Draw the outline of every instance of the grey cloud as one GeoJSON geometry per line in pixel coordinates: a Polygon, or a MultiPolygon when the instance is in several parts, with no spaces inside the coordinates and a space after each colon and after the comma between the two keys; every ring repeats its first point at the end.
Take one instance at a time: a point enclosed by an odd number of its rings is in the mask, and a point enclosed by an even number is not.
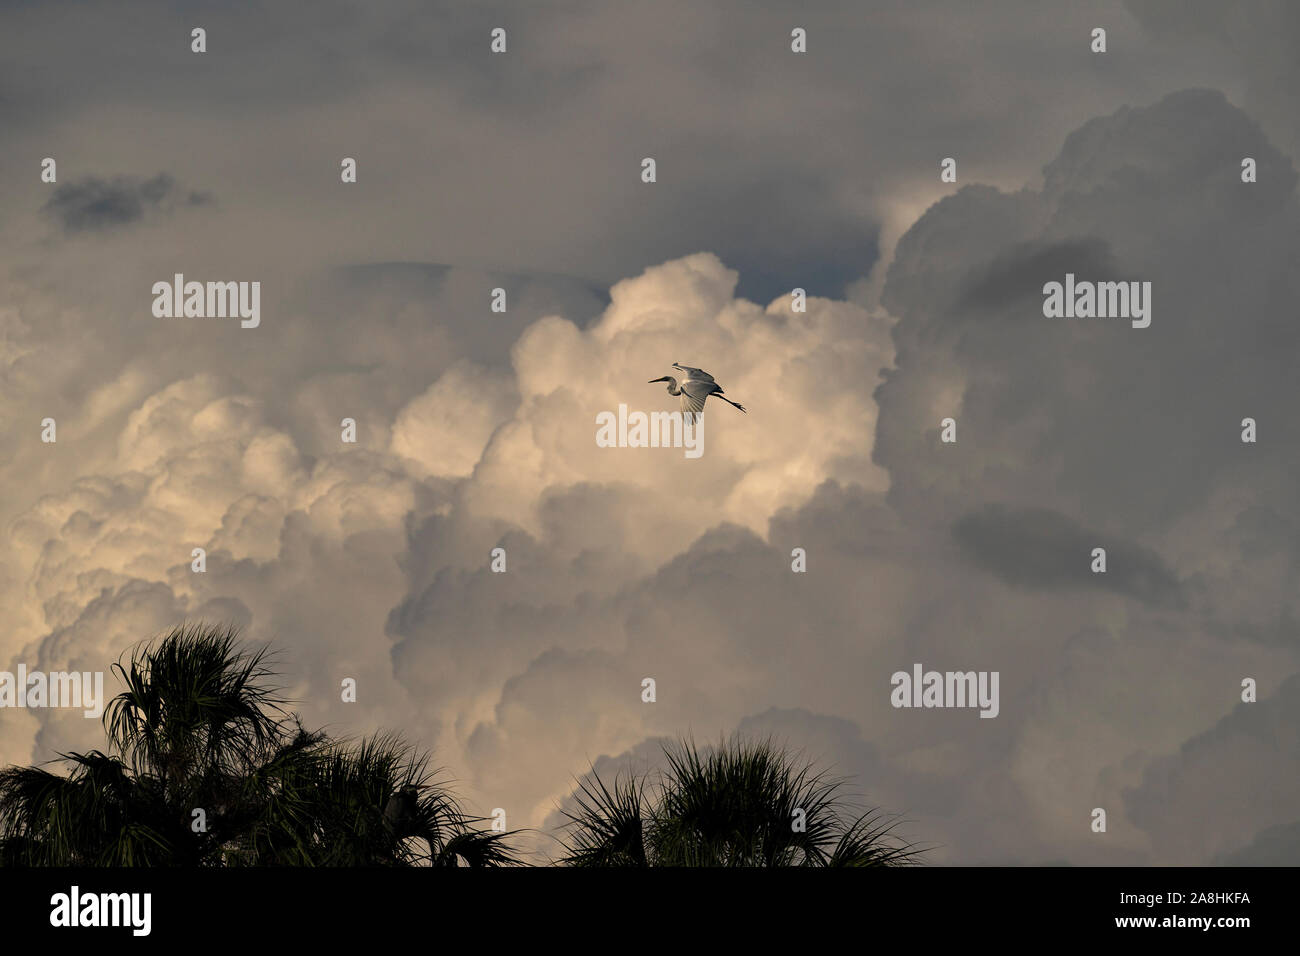
{"type": "Polygon", "coordinates": [[[677,180],[685,174],[688,180],[665,197],[649,202],[628,201],[623,211],[636,213],[642,225],[627,241],[647,261],[660,261],[707,248],[741,273],[738,294],[764,305],[800,286],[810,295],[842,298],[846,284],[870,271],[878,257],[879,221],[842,207],[832,185],[774,164],[736,171],[722,149],[716,149],[713,174],[703,168],[694,148],[656,151],[663,177],[677,180]],[[697,223],[689,236],[681,234],[680,223],[689,219],[697,223]]]}
{"type": "MultiPolygon", "coordinates": [[[[209,53],[189,52],[190,20],[168,3],[143,4],[129,31],[109,12],[56,9],[8,11],[0,35],[24,37],[0,63],[0,88],[13,93],[4,121],[23,138],[0,158],[0,175],[24,176],[17,161],[63,133],[69,117],[111,114],[169,130],[167,143],[105,130],[135,162],[164,162],[179,178],[204,181],[234,207],[224,238],[273,265],[309,246],[336,263],[408,255],[475,268],[576,274],[609,284],[655,262],[709,248],[742,270],[740,294],[763,302],[796,286],[834,296],[878,261],[885,219],[947,191],[936,178],[938,159],[959,151],[963,181],[1028,173],[1083,119],[1131,99],[1148,99],[1180,82],[1188,64],[1178,56],[1116,61],[1081,85],[1062,61],[1082,69],[1088,57],[1079,40],[1096,16],[1127,22],[1119,2],[1062,14],[1024,3],[978,11],[956,4],[932,7],[893,0],[861,18],[851,3],[820,4],[800,14],[813,44],[806,56],[789,52],[790,16],[784,4],[732,2],[704,7],[681,0],[476,6],[472,16],[454,4],[398,1],[360,15],[354,4],[334,2],[208,11],[209,53]],[[361,163],[356,189],[338,190],[336,162],[347,154],[361,163]],[[981,57],[966,39],[974,30],[999,35],[999,57],[981,57]],[[640,159],[660,158],[660,181],[650,188],[638,180],[640,159]],[[489,31],[499,25],[510,31],[509,53],[489,53],[489,31]],[[51,69],[96,80],[76,86],[41,81],[51,69]],[[382,232],[363,227],[373,204],[389,210],[382,232]],[[987,91],[1018,88],[1015,111],[987,91]],[[271,228],[250,230],[243,224],[260,211],[271,228]],[[231,138],[256,145],[229,156],[231,138]]],[[[1206,82],[1219,78],[1212,64],[1199,64],[1206,82]]]]}
{"type": "Polygon", "coordinates": [[[1151,550],[1120,539],[1092,532],[1057,512],[1044,509],[1011,510],[994,504],[960,518],[953,526],[953,537],[971,560],[1011,585],[1029,588],[1100,588],[1158,605],[1175,604],[1183,600],[1182,588],[1175,573],[1151,550]],[[1107,571],[1103,573],[1091,572],[1092,550],[1098,546],[1106,550],[1107,571]]]}
{"type": "Polygon", "coordinates": [[[1288,0],[1256,0],[1247,6],[1236,8],[1209,0],[1126,0],[1125,6],[1143,30],[1144,45],[1191,60],[1216,63],[1230,71],[1244,98],[1243,105],[1261,120],[1269,135],[1293,155],[1300,153],[1300,128],[1294,107],[1294,91],[1300,87],[1300,63],[1294,53],[1300,45],[1300,8],[1288,0]]]}
{"type": "Polygon", "coordinates": [[[180,205],[197,206],[212,201],[205,192],[179,190],[174,178],[164,172],[147,179],[129,176],[121,176],[110,179],[91,177],[59,185],[42,209],[68,233],[106,231],[140,221],[151,213],[164,208],[180,205]]]}
{"type": "Polygon", "coordinates": [[[1227,474],[1272,487],[1300,445],[1300,424],[1272,412],[1286,406],[1293,376],[1285,356],[1300,348],[1296,327],[1278,303],[1300,296],[1291,259],[1300,247],[1300,217],[1293,197],[1291,165],[1240,111],[1218,94],[1187,90],[1146,108],[1127,108],[1087,123],[1049,167],[1044,188],[1011,194],[970,186],[933,206],[900,241],[882,301],[899,320],[893,329],[899,360],[877,392],[882,411],[874,459],[893,474],[893,501],[918,520],[954,520],[973,500],[1050,507],[1104,530],[1135,536],[1157,531],[1196,509],[1227,474]],[[1077,255],[1078,269],[1102,270],[1152,282],[1152,326],[1141,331],[1120,320],[1048,320],[1025,299],[1015,305],[1024,321],[989,322],[986,308],[969,308],[970,286],[981,306],[997,303],[1048,266],[1066,266],[1077,255]],[[1240,421],[1252,409],[1269,416],[1274,440],[1257,448],[1240,444],[1240,421]],[[1240,156],[1253,155],[1277,173],[1267,185],[1240,182],[1240,156]],[[938,446],[939,419],[950,414],[958,419],[958,444],[938,446]]]}
{"type": "Polygon", "coordinates": [[[1236,850],[1219,854],[1214,861],[1214,865],[1229,866],[1300,866],[1300,820],[1292,823],[1268,827],[1261,830],[1251,843],[1236,850]]]}
{"type": "MultiPolygon", "coordinates": [[[[1288,864],[1297,863],[1294,841],[1264,848],[1262,829],[1281,827],[1270,836],[1287,841],[1293,837],[1295,809],[1300,798],[1300,674],[1291,674],[1270,694],[1268,674],[1255,674],[1261,685],[1259,701],[1239,704],[1210,729],[1187,740],[1177,752],[1157,758],[1147,766],[1139,784],[1124,792],[1124,803],[1131,819],[1156,839],[1176,848],[1185,861],[1233,855],[1258,860],[1266,855],[1285,856],[1288,864]]],[[[1224,674],[1225,694],[1240,692],[1238,672],[1224,674]]]]}
{"type": "Polygon", "coordinates": [[[447,338],[442,348],[459,357],[490,365],[506,365],[510,347],[524,329],[545,315],[562,315],[585,327],[609,305],[608,289],[584,277],[556,274],[523,273],[451,267],[445,264],[413,262],[354,263],[334,270],[329,277],[330,297],[323,305],[331,315],[368,314],[378,310],[427,310],[447,304],[450,318],[440,324],[447,338]],[[507,310],[503,313],[490,311],[491,290],[499,287],[506,291],[507,310]]]}
{"type": "Polygon", "coordinates": [[[1032,309],[1018,311],[1021,316],[1033,319],[1041,318],[1042,288],[1047,281],[1062,281],[1066,273],[1074,273],[1078,280],[1121,280],[1108,243],[1095,237],[1051,242],[1039,240],[1016,245],[1002,252],[983,268],[961,292],[957,307],[993,309],[1023,305],[1026,300],[1032,300],[1032,309]]]}

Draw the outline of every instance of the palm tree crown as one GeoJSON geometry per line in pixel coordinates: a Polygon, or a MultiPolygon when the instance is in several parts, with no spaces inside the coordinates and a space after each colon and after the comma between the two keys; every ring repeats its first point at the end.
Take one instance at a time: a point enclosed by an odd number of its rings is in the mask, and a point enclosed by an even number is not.
{"type": "Polygon", "coordinates": [[[66,777],[35,766],[0,769],[0,865],[380,865],[489,866],[516,863],[504,833],[477,830],[479,819],[465,815],[450,794],[434,783],[425,757],[393,735],[378,734],[355,741],[332,739],[321,731],[306,731],[272,684],[266,652],[240,650],[235,629],[197,625],[177,627],[156,643],[136,649],[127,665],[113,665],[126,688],[108,704],[103,720],[108,737],[108,750],[59,755],[71,768],[66,777]]]}
{"type": "Polygon", "coordinates": [[[666,767],[653,781],[648,777],[618,776],[610,786],[595,773],[579,784],[576,812],[565,811],[569,830],[561,863],[578,866],[889,866],[913,863],[924,850],[893,838],[895,823],[872,811],[853,816],[841,796],[842,781],[828,779],[769,740],[750,742],[735,738],[703,753],[689,739],[664,748],[666,767]]]}

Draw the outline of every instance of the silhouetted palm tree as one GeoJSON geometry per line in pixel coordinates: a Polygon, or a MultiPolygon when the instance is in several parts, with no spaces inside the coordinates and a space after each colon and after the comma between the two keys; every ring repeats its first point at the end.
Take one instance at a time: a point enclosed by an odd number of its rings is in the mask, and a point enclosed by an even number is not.
{"type": "Polygon", "coordinates": [[[67,777],[34,766],[0,769],[0,863],[8,865],[376,865],[493,866],[517,862],[502,833],[479,830],[445,790],[433,783],[426,758],[394,736],[381,734],[349,742],[304,729],[271,685],[266,653],[238,650],[234,629],[199,625],[176,628],[157,643],[136,650],[127,666],[113,665],[127,688],[110,702],[103,720],[109,739],[108,752],[60,754],[72,767],[67,777]]]}
{"type": "Polygon", "coordinates": [[[898,866],[916,862],[923,850],[892,837],[896,821],[885,821],[877,810],[853,816],[840,796],[841,783],[796,762],[792,756],[769,740],[748,743],[735,737],[702,755],[689,739],[664,748],[667,766],[654,780],[633,775],[616,777],[610,787],[594,771],[588,780],[580,781],[576,812],[563,811],[569,822],[562,863],[577,866],[702,866],[788,867],[803,866],[898,866]]]}

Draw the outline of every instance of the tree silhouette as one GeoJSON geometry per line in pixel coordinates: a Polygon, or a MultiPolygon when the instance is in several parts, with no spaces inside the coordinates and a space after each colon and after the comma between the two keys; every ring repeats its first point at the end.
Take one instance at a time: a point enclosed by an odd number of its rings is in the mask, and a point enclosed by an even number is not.
{"type": "Polygon", "coordinates": [[[894,839],[895,821],[885,820],[877,810],[853,816],[841,795],[842,783],[802,763],[770,740],[747,742],[735,737],[702,754],[690,739],[665,747],[666,769],[654,778],[629,774],[607,784],[593,771],[589,779],[580,781],[576,812],[565,811],[568,832],[560,862],[573,866],[701,866],[780,867],[898,866],[916,862],[923,849],[894,839]]]}
{"type": "Polygon", "coordinates": [[[496,866],[517,863],[506,834],[478,829],[481,818],[467,816],[428,770],[427,758],[392,734],[337,740],[320,731],[306,731],[273,685],[265,651],[239,650],[234,628],[188,624],[135,651],[127,665],[113,665],[126,687],[107,707],[103,719],[109,750],[59,755],[71,768],[66,777],[35,766],[0,769],[0,863],[5,865],[184,866],[298,865],[496,866]]]}

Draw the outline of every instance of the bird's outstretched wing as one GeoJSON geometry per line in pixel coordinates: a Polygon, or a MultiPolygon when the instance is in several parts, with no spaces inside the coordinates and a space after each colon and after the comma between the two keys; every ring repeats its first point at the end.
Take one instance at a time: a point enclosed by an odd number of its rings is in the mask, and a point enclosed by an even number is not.
{"type": "Polygon", "coordinates": [[[715,381],[714,377],[701,369],[684,366],[673,362],[673,367],[688,373],[690,379],[699,380],[709,382],[715,381]]]}
{"type": "Polygon", "coordinates": [[[710,382],[689,381],[682,383],[680,400],[682,413],[702,414],[707,397],[718,390],[717,386],[710,382]]]}

